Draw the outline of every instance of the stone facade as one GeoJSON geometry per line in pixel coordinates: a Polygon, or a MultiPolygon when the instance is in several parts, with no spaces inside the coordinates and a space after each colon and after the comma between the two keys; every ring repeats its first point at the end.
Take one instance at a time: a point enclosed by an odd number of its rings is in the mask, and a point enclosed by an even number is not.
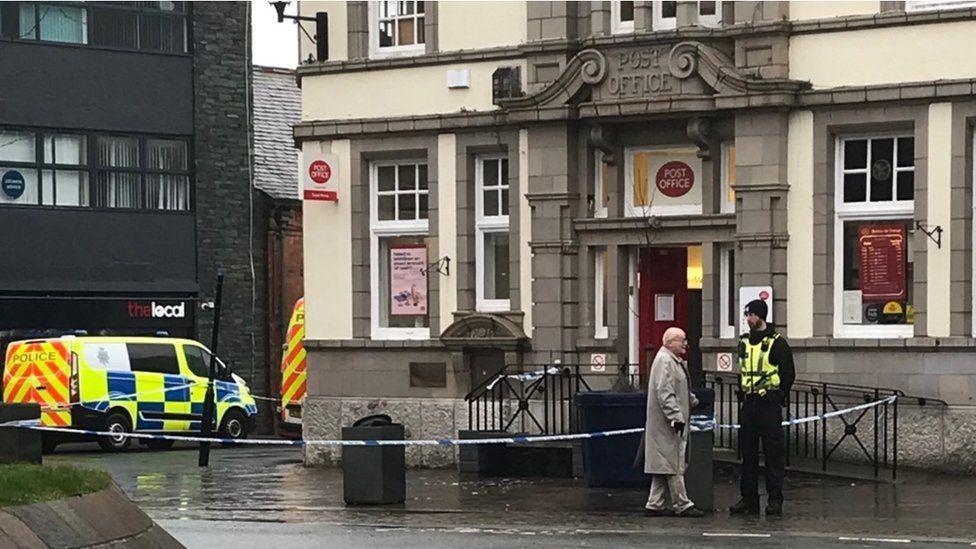
{"type": "MultiPolygon", "coordinates": [[[[427,398],[361,398],[321,397],[306,399],[303,410],[307,419],[303,422],[303,437],[307,440],[341,440],[341,428],[365,416],[376,414],[388,414],[397,422],[404,424],[406,440],[456,439],[457,432],[468,428],[468,403],[461,399],[427,398]]],[[[437,468],[454,466],[457,461],[457,447],[435,446],[406,446],[406,466],[413,468],[437,468]]],[[[337,465],[341,463],[341,448],[334,446],[306,445],[305,450],[305,463],[310,466],[337,465]]]]}
{"type": "MultiPolygon", "coordinates": [[[[588,367],[594,354],[635,374],[644,368],[654,329],[650,311],[650,249],[697,251],[701,286],[689,287],[688,330],[693,336],[693,366],[713,370],[718,354],[734,350],[742,306],[737,295],[741,287],[771,287],[773,323],[791,340],[800,378],[889,388],[946,403],[904,407],[898,453],[901,464],[943,470],[972,471],[972,430],[968,426],[976,381],[964,358],[974,345],[972,287],[972,140],[976,67],[946,64],[936,75],[924,62],[896,74],[848,76],[831,70],[835,59],[817,59],[810,38],[849,52],[910,29],[936,39],[954,24],[957,33],[976,18],[973,9],[949,9],[935,14],[908,10],[904,3],[882,3],[880,13],[792,20],[789,2],[722,2],[716,15],[699,14],[695,2],[679,2],[673,28],[656,28],[658,2],[635,2],[633,31],[620,32],[609,2],[532,2],[526,7],[523,44],[443,52],[429,39],[425,54],[369,59],[367,5],[353,2],[348,10],[349,59],[299,68],[299,78],[315,87],[334,81],[371,95],[371,83],[396,79],[405,89],[397,99],[417,111],[392,117],[380,108],[320,119],[307,114],[328,99],[305,92],[306,118],[294,128],[295,141],[348,150],[351,251],[352,285],[335,289],[307,283],[308,315],[329,314],[329,296],[352,291],[352,313],[339,330],[309,330],[310,382],[306,437],[331,438],[355,415],[385,409],[406,423],[412,438],[452,436],[461,425],[457,404],[486,376],[507,365],[528,370],[556,363],[588,367]],[[912,210],[884,214],[946,231],[944,248],[916,229],[904,257],[912,263],[911,316],[898,331],[879,325],[847,332],[838,303],[842,288],[843,223],[834,200],[841,189],[838,144],[847,136],[896,134],[913,137],[912,210]],[[373,305],[388,285],[370,255],[375,235],[368,168],[372,162],[397,158],[427,161],[429,187],[428,225],[415,230],[429,236],[428,258],[450,258],[451,272],[429,277],[429,332],[400,339],[378,333],[373,305]],[[491,310],[479,304],[477,157],[501,153],[509,159],[509,303],[506,310],[491,310]],[[640,205],[637,162],[663,150],[693,166],[698,200],[668,202],[660,194],[640,205]],[[523,87],[520,97],[497,97],[436,88],[414,96],[405,88],[459,65],[485,77],[517,64],[523,87]],[[443,363],[447,381],[436,389],[414,386],[408,373],[417,361],[443,363]],[[604,257],[605,275],[597,270],[597,256],[604,257]]],[[[450,456],[409,449],[411,465],[439,465],[450,456]]],[[[435,35],[449,23],[445,9],[431,14],[424,27],[435,35]]],[[[307,463],[335,462],[334,450],[310,449],[307,463]]],[[[306,247],[306,256],[328,253],[327,248],[306,247]]],[[[839,455],[858,459],[845,445],[839,455]]]]}

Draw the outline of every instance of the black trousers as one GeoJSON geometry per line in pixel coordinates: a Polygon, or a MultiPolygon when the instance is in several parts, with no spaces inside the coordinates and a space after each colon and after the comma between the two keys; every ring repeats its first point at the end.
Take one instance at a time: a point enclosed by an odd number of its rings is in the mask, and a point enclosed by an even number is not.
{"type": "Polygon", "coordinates": [[[747,396],[740,409],[739,422],[739,443],[743,459],[740,489],[743,500],[758,507],[759,499],[758,485],[759,467],[759,449],[761,441],[766,467],[766,488],[770,502],[783,502],[782,488],[785,475],[784,436],[782,421],[782,407],[779,396],[774,393],[763,397],[747,396]]]}

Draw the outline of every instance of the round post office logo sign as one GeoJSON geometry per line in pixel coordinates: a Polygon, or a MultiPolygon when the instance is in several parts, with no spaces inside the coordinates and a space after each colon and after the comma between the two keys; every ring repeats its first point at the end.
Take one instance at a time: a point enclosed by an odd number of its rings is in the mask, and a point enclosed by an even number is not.
{"type": "Polygon", "coordinates": [[[18,170],[8,170],[3,175],[0,184],[5,195],[14,200],[18,199],[23,195],[26,186],[24,177],[18,170]]]}
{"type": "Polygon", "coordinates": [[[694,170],[687,163],[680,161],[670,161],[661,166],[658,170],[655,178],[657,187],[660,192],[666,196],[673,198],[681,197],[691,191],[695,182],[694,170]]]}
{"type": "Polygon", "coordinates": [[[331,167],[327,162],[320,160],[314,160],[309,166],[309,176],[312,181],[318,184],[325,184],[332,178],[332,171],[331,167]]]}

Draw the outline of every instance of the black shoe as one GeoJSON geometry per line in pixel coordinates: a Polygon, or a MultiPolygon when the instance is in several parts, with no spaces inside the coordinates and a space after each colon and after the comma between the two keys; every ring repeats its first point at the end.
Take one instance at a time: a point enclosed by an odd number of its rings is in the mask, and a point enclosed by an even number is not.
{"type": "Polygon", "coordinates": [[[782,516],[783,512],[783,506],[782,502],[768,502],[765,511],[766,516],[782,516]]]}
{"type": "Polygon", "coordinates": [[[669,509],[652,509],[644,508],[644,515],[648,517],[669,517],[674,516],[674,512],[669,509]]]}
{"type": "Polygon", "coordinates": [[[705,516],[705,512],[695,506],[692,506],[676,514],[677,517],[688,518],[701,518],[705,516]]]}
{"type": "Polygon", "coordinates": [[[758,503],[751,503],[741,498],[736,504],[729,508],[730,515],[759,515],[760,512],[758,503]]]}

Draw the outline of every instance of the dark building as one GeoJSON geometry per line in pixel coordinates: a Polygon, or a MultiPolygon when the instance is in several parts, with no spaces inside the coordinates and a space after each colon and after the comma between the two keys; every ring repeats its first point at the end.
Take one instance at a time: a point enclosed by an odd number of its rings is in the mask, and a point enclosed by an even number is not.
{"type": "Polygon", "coordinates": [[[260,395],[267,391],[265,317],[266,292],[263,262],[266,240],[262,200],[251,187],[250,111],[251,83],[250,7],[246,2],[105,2],[71,3],[8,2],[0,6],[0,77],[6,83],[0,101],[0,233],[5,236],[0,261],[0,342],[41,333],[157,334],[192,337],[209,344],[213,312],[201,306],[213,298],[216,271],[226,272],[219,353],[260,395]]]}

